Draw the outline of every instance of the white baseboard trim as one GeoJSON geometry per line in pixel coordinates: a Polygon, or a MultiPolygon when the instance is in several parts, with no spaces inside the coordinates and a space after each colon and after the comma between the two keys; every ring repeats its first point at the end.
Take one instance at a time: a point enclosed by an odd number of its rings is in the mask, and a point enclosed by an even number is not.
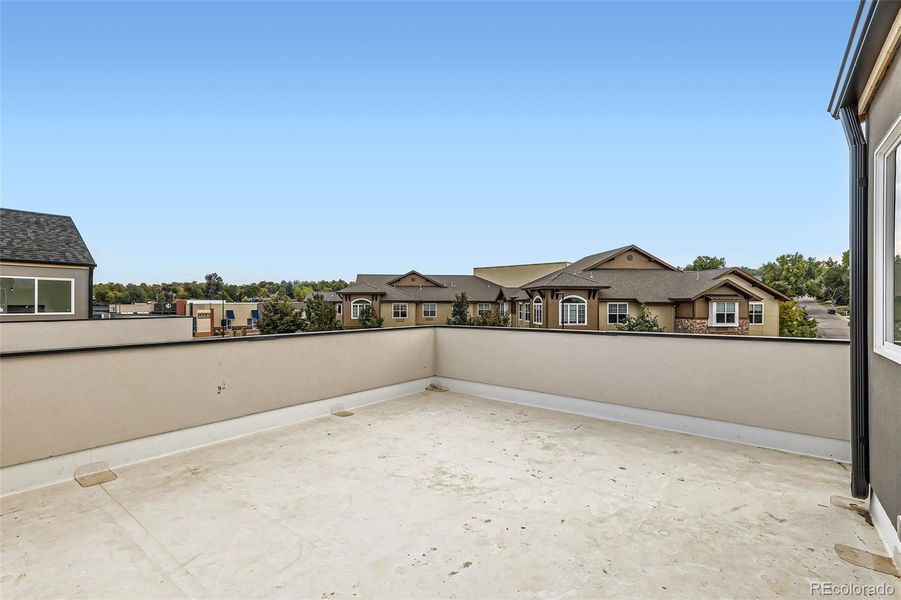
{"type": "Polygon", "coordinates": [[[690,416],[680,415],[589,400],[443,377],[438,377],[440,386],[453,391],[508,402],[588,416],[602,419],[651,427],[794,453],[844,462],[850,462],[850,443],[846,441],[732,423],[690,416]]]}
{"type": "Polygon", "coordinates": [[[11,466],[0,469],[0,497],[73,479],[75,470],[79,467],[90,463],[105,462],[112,469],[273,429],[327,415],[336,410],[358,408],[422,391],[435,380],[430,377],[407,382],[254,414],[218,422],[136,439],[11,466]]]}
{"type": "Polygon", "coordinates": [[[901,568],[901,539],[896,528],[897,526],[881,504],[871,487],[870,500],[870,514],[874,527],[879,534],[887,550],[887,555],[893,557],[897,565],[901,568]]]}

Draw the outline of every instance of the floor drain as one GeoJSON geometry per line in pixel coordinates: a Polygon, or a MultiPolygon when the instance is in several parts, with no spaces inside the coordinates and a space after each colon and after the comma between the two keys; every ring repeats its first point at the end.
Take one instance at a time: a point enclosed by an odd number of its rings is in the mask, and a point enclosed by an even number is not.
{"type": "Polygon", "coordinates": [[[89,464],[78,468],[75,472],[74,477],[77,483],[83,487],[89,487],[109,482],[117,479],[117,475],[109,469],[107,464],[102,462],[89,464]]]}
{"type": "Polygon", "coordinates": [[[348,417],[353,415],[355,413],[345,410],[342,410],[334,412],[331,414],[338,417],[348,417]]]}

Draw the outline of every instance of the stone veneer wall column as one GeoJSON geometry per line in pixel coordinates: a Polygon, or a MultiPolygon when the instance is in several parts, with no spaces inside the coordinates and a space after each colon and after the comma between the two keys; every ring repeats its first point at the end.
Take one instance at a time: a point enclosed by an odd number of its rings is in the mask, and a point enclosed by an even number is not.
{"type": "Polygon", "coordinates": [[[749,335],[749,319],[739,319],[738,327],[709,327],[706,319],[684,318],[676,318],[674,321],[674,332],[679,333],[702,334],[719,334],[742,335],[749,335]]]}

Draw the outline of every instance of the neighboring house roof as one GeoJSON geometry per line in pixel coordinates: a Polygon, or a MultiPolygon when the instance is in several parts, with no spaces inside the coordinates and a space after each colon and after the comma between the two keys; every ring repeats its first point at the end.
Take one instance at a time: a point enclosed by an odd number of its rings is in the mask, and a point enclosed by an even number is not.
{"type": "Polygon", "coordinates": [[[643,303],[666,303],[695,299],[723,285],[737,290],[744,298],[760,299],[758,294],[725,278],[726,275],[735,275],[747,281],[750,285],[764,290],[781,300],[789,299],[742,270],[735,268],[716,269],[700,271],[680,271],[634,245],[630,245],[585,257],[566,267],[523,286],[523,290],[554,289],[597,289],[599,299],[622,300],[630,299],[643,303]],[[665,269],[629,269],[617,268],[601,269],[597,267],[628,250],[641,253],[662,265],[665,269]]]}
{"type": "Polygon", "coordinates": [[[305,296],[304,301],[307,302],[316,294],[321,295],[326,302],[333,303],[338,303],[342,302],[341,296],[336,292],[332,291],[320,292],[315,291],[309,293],[305,296]]]}
{"type": "Polygon", "coordinates": [[[382,301],[415,302],[453,302],[461,292],[465,293],[470,302],[492,302],[502,299],[510,299],[521,291],[516,288],[506,288],[473,275],[419,275],[434,284],[429,286],[395,286],[390,284],[412,273],[419,273],[412,271],[404,275],[386,274],[359,274],[356,279],[356,283],[339,291],[340,295],[361,294],[378,294],[383,295],[382,301]]]}
{"type": "Polygon", "coordinates": [[[7,261],[96,266],[94,259],[73,221],[69,216],[47,214],[3,208],[0,211],[0,260],[7,261]]]}

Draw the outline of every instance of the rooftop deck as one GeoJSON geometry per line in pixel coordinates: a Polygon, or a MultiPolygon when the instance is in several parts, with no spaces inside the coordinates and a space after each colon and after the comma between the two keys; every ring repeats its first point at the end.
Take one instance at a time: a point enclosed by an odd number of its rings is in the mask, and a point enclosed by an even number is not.
{"type": "Polygon", "coordinates": [[[2,502],[2,597],[407,597],[608,596],[733,597],[808,596],[810,582],[897,584],[897,579],[843,563],[832,550],[835,543],[879,548],[878,533],[857,514],[830,505],[829,495],[848,493],[848,467],[832,461],[445,392],[425,392],[355,410],[354,416],[321,418],[119,469],[117,480],[85,489],[72,482],[7,497],[2,502]]]}

